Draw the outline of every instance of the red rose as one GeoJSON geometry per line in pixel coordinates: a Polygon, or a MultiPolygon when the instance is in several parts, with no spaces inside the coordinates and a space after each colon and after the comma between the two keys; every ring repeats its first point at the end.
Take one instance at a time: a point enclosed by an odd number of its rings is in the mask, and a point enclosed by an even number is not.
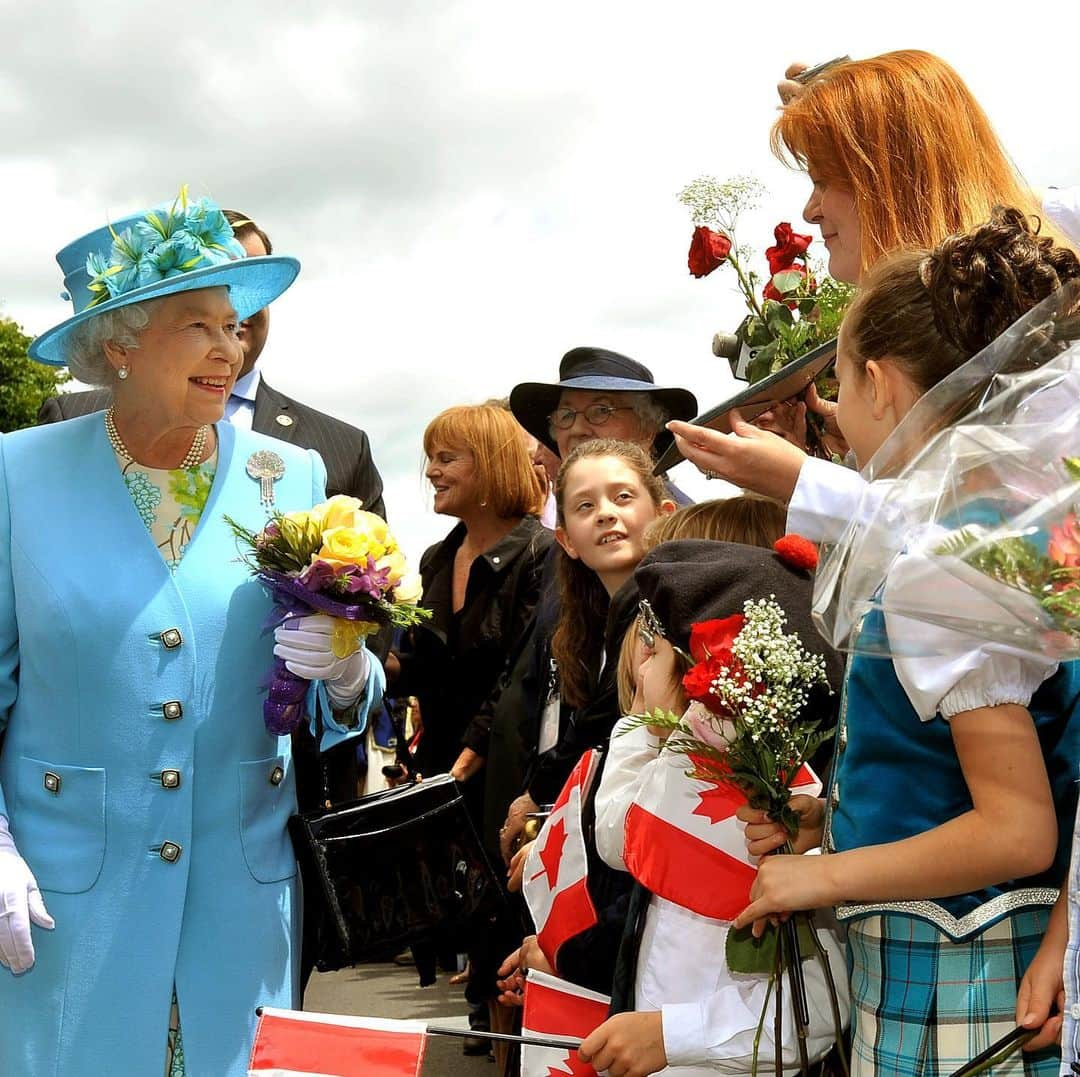
{"type": "MultiPolygon", "coordinates": [[[[770,279],[763,290],[763,299],[780,302],[785,302],[790,309],[795,309],[798,305],[798,301],[794,299],[788,299],[778,290],[770,279]]],[[[779,272],[788,273],[798,273],[805,280],[808,274],[807,267],[800,265],[790,265],[780,269],[779,272]]]]}
{"type": "Polygon", "coordinates": [[[774,235],[777,244],[765,250],[771,274],[791,268],[796,258],[804,258],[812,240],[811,236],[795,233],[789,223],[783,222],[775,226],[774,235]]]}
{"type": "Polygon", "coordinates": [[[710,687],[721,667],[720,663],[704,661],[696,664],[689,669],[683,677],[682,684],[688,698],[693,701],[701,702],[711,711],[716,711],[720,701],[710,691],[710,687]]]}
{"type": "Polygon", "coordinates": [[[690,653],[695,662],[704,662],[710,658],[718,658],[723,652],[728,651],[744,625],[745,619],[740,613],[725,618],[692,624],[690,639],[690,653]]]}
{"type": "MultiPolygon", "coordinates": [[[[714,714],[724,717],[731,717],[731,712],[726,704],[715,694],[711,691],[711,684],[722,674],[726,674],[728,680],[740,686],[748,683],[743,664],[729,649],[714,653],[711,657],[692,666],[684,676],[682,683],[688,698],[703,704],[714,714]]],[[[756,697],[764,690],[764,685],[756,686],[752,694],[756,697]]]]}
{"type": "Polygon", "coordinates": [[[731,240],[721,233],[717,233],[704,226],[697,226],[694,231],[688,257],[688,264],[691,274],[697,278],[705,277],[721,265],[728,256],[731,249],[731,240]]]}
{"type": "Polygon", "coordinates": [[[795,534],[786,534],[775,542],[773,548],[782,560],[796,568],[808,571],[812,571],[817,567],[819,558],[816,545],[802,536],[795,534]]]}

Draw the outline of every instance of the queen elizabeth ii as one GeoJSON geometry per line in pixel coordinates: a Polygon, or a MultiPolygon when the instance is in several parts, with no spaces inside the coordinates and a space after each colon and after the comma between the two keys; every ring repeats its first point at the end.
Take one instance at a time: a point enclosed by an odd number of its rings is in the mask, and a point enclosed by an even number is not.
{"type": "MultiPolygon", "coordinates": [[[[288,738],[269,735],[262,720],[261,684],[272,663],[274,640],[262,631],[271,603],[240,561],[226,515],[257,532],[266,522],[266,493],[283,510],[308,508],[323,496],[324,468],[317,455],[220,421],[242,357],[236,326],[288,288],[300,267],[291,257],[246,258],[216,205],[181,197],[171,207],[126,219],[76,240],[57,255],[76,314],[35,340],[30,353],[43,363],[68,364],[78,379],[113,388],[111,410],[0,438],[0,729],[7,729],[0,757],[0,962],[0,1074],[182,1073],[244,1075],[257,1005],[295,1005],[299,899],[295,861],[285,828],[295,800],[288,738]],[[275,454],[271,477],[247,465],[262,450],[275,454]]],[[[335,705],[355,708],[358,728],[382,689],[382,670],[363,653],[339,661],[308,631],[302,645],[279,641],[278,652],[300,675],[323,674],[335,705]]]]}

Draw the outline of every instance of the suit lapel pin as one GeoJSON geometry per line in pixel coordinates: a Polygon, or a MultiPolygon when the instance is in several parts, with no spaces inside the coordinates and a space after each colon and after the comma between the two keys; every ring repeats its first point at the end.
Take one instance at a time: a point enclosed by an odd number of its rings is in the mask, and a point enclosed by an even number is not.
{"type": "Polygon", "coordinates": [[[260,497],[262,505],[269,510],[274,507],[274,498],[273,483],[280,479],[285,473],[285,465],[283,459],[275,452],[265,449],[257,451],[250,456],[246,465],[247,472],[251,478],[259,482],[260,486],[260,497]]]}
{"type": "Polygon", "coordinates": [[[293,425],[294,420],[291,416],[282,413],[277,415],[275,420],[277,424],[283,427],[289,427],[293,425]]]}

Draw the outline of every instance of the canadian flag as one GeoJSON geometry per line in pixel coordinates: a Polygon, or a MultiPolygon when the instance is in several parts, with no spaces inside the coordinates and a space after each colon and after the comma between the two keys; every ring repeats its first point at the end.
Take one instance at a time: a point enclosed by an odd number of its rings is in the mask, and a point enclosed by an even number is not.
{"type": "MultiPolygon", "coordinates": [[[[732,920],[749,904],[749,894],[757,869],[757,858],[751,857],[746,848],[743,825],[735,817],[736,808],[747,803],[747,797],[732,783],[688,778],[686,757],[674,752],[663,752],[649,764],[650,771],[626,817],[624,836],[624,861],[628,871],[652,893],[708,918],[732,920]]],[[[801,767],[792,785],[792,792],[816,796],[821,793],[821,782],[808,766],[801,767]]]]}
{"type": "Polygon", "coordinates": [[[426,1043],[426,1025],[422,1022],[345,1016],[262,1008],[258,1022],[249,1064],[249,1077],[419,1077],[426,1043]]]}
{"type": "MultiPolygon", "coordinates": [[[[530,1036],[582,1040],[606,1020],[610,1004],[609,997],[535,970],[529,970],[526,982],[522,1023],[522,1036],[530,1036]]],[[[579,1060],[576,1049],[539,1047],[532,1045],[522,1045],[520,1077],[596,1077],[596,1072],[592,1066],[579,1060]]]]}
{"type": "Polygon", "coordinates": [[[582,821],[582,805],[594,780],[599,761],[599,752],[590,749],[581,758],[568,779],[526,859],[523,877],[523,893],[536,928],[538,944],[552,967],[557,969],[557,952],[562,943],[597,923],[597,914],[587,888],[587,857],[582,821]]]}

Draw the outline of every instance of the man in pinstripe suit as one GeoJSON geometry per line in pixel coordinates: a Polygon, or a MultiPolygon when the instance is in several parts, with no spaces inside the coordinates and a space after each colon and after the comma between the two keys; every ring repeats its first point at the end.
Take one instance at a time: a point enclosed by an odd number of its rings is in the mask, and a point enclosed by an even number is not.
{"type": "MultiPolygon", "coordinates": [[[[244,352],[244,362],[226,410],[226,417],[229,421],[275,438],[318,451],[327,468],[327,496],[343,493],[362,499],[365,508],[385,517],[382,479],[373,460],[368,438],[364,431],[288,397],[268,385],[261,377],[256,365],[266,341],[269,324],[269,311],[264,309],[242,323],[240,337],[244,352]]],[[[63,394],[47,399],[39,412],[39,423],[53,422],[105,409],[112,401],[108,390],[96,389],[91,391],[63,394]]],[[[272,254],[272,245],[267,234],[246,216],[234,211],[225,211],[237,237],[251,257],[272,254]]]]}

